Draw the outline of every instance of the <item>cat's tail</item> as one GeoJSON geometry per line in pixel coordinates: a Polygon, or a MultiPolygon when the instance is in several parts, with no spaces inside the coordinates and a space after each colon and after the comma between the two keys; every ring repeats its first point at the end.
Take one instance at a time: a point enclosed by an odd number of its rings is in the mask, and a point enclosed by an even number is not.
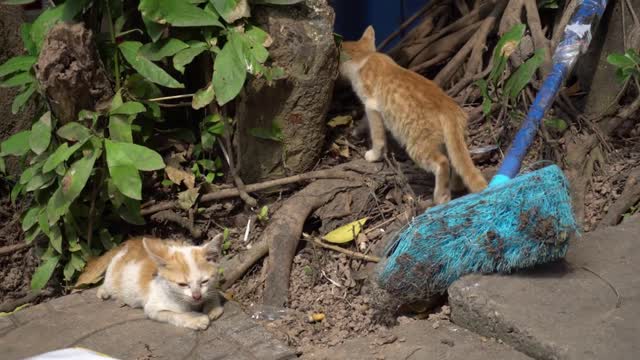
{"type": "Polygon", "coordinates": [[[487,182],[478,168],[474,164],[472,160],[465,141],[465,128],[467,121],[467,114],[461,109],[456,109],[455,115],[456,117],[454,121],[450,119],[443,119],[442,123],[443,125],[444,139],[448,155],[453,167],[469,190],[474,193],[484,190],[487,186],[487,182]]]}
{"type": "Polygon", "coordinates": [[[101,280],[113,258],[115,257],[122,248],[122,246],[117,246],[103,254],[102,256],[91,258],[87,263],[74,286],[76,288],[84,287],[95,284],[101,280]]]}

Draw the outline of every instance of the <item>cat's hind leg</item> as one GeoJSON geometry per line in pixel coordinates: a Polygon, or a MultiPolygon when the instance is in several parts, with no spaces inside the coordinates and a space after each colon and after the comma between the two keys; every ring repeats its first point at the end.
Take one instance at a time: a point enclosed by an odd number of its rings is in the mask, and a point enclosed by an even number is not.
{"type": "Polygon", "coordinates": [[[448,158],[439,150],[438,146],[431,146],[417,150],[413,149],[410,154],[419,167],[434,173],[435,177],[434,202],[437,204],[442,204],[451,200],[450,181],[450,164],[448,158]]]}
{"type": "Polygon", "coordinates": [[[386,135],[382,115],[377,111],[367,108],[365,108],[369,127],[372,146],[365,154],[365,159],[370,162],[376,162],[381,160],[386,147],[386,135]]]}

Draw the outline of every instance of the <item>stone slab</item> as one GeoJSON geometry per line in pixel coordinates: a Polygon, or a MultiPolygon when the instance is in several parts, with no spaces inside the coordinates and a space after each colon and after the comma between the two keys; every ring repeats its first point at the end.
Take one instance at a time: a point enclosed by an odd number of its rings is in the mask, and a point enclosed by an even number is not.
{"type": "Polygon", "coordinates": [[[225,313],[219,321],[213,322],[209,329],[199,332],[153,321],[146,319],[141,309],[124,307],[113,301],[96,301],[95,289],[78,294],[70,295],[18,311],[11,315],[0,318],[0,358],[4,360],[22,359],[38,354],[67,347],[80,346],[123,360],[134,359],[250,359],[272,359],[276,360],[295,358],[295,352],[280,342],[243,312],[236,303],[230,302],[225,303],[225,313]]]}
{"type": "Polygon", "coordinates": [[[339,346],[328,348],[320,348],[303,353],[302,359],[315,360],[368,360],[372,359],[401,360],[409,359],[420,360],[440,360],[444,359],[453,360],[523,360],[531,358],[497,341],[481,337],[457,326],[446,322],[434,330],[433,322],[422,320],[414,320],[408,319],[398,326],[390,329],[390,334],[384,338],[392,336],[390,343],[384,345],[384,339],[380,339],[375,336],[370,336],[349,340],[339,346]]]}
{"type": "Polygon", "coordinates": [[[462,278],[450,287],[449,292],[453,321],[459,325],[483,335],[501,339],[515,348],[537,359],[638,359],[640,355],[640,225],[640,217],[636,216],[615,227],[607,228],[586,234],[582,239],[571,245],[566,260],[509,276],[505,275],[473,275],[462,278]]]}

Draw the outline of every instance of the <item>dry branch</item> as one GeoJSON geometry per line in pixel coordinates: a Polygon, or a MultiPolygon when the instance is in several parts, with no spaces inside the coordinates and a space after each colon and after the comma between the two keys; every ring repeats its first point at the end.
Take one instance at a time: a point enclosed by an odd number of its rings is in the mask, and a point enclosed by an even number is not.
{"type": "MultiPolygon", "coordinates": [[[[256,192],[275,187],[282,186],[304,181],[316,179],[359,179],[358,175],[343,170],[334,169],[320,170],[293,176],[244,186],[247,192],[256,192]]],[[[225,189],[202,195],[199,201],[203,203],[230,198],[239,197],[241,192],[235,187],[230,189],[225,189]]],[[[142,209],[140,213],[144,216],[155,213],[160,211],[172,209],[178,207],[177,201],[165,201],[142,209]]]]}
{"type": "Polygon", "coordinates": [[[607,213],[598,225],[598,227],[609,226],[614,226],[620,223],[624,214],[628,212],[630,208],[637,204],[640,200],[640,168],[637,168],[632,171],[627,180],[624,188],[619,198],[609,209],[607,213]]]}

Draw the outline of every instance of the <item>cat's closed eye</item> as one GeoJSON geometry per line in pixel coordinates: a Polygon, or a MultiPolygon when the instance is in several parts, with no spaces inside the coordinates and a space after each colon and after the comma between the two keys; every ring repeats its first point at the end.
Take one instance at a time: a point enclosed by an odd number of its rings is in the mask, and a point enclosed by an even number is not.
{"type": "Polygon", "coordinates": [[[189,285],[186,283],[177,283],[178,286],[182,287],[186,287],[189,285]]]}
{"type": "Polygon", "coordinates": [[[201,281],[201,285],[204,285],[208,283],[209,281],[209,279],[205,279],[201,281]]]}

